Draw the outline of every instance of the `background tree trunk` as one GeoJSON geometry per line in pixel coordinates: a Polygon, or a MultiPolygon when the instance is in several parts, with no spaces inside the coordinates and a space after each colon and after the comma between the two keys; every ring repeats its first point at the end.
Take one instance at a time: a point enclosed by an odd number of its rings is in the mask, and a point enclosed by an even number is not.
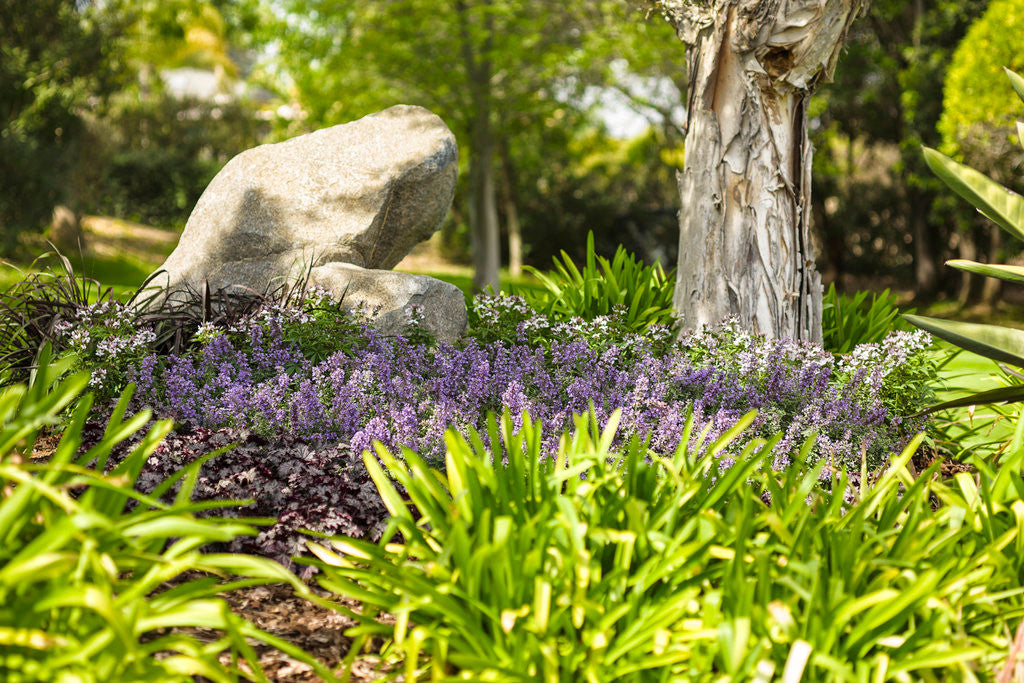
{"type": "Polygon", "coordinates": [[[917,297],[924,299],[933,299],[937,293],[939,282],[938,276],[939,266],[927,218],[929,207],[927,201],[920,201],[920,193],[914,192],[912,201],[908,204],[911,208],[910,217],[913,228],[915,283],[915,292],[917,297]]]}
{"type": "MultiPolygon", "coordinates": [[[[957,245],[959,258],[972,261],[977,260],[978,256],[977,244],[974,238],[973,231],[974,226],[970,225],[962,232],[958,235],[959,239],[957,245]]],[[[958,305],[962,308],[968,305],[971,300],[971,293],[974,282],[976,278],[973,274],[967,271],[962,271],[961,274],[957,298],[958,300],[958,305]]]]}
{"type": "MultiPolygon", "coordinates": [[[[988,277],[983,280],[981,299],[981,304],[991,312],[995,311],[1002,292],[1003,280],[996,278],[988,277]]],[[[989,248],[986,262],[993,263],[999,263],[1002,259],[999,253],[1002,248],[1002,230],[996,227],[986,226],[989,230],[989,248]]]]}
{"type": "Polygon", "coordinates": [[[518,215],[516,184],[516,177],[507,138],[501,141],[501,155],[503,174],[503,184],[504,214],[508,238],[508,252],[509,276],[515,278],[521,276],[523,263],[522,233],[518,215]]]}
{"type": "Polygon", "coordinates": [[[485,130],[474,134],[474,145],[469,164],[469,172],[470,189],[472,196],[470,206],[470,220],[474,271],[473,282],[475,289],[484,290],[489,286],[496,292],[500,290],[499,277],[500,253],[499,232],[493,159],[493,142],[489,125],[485,130]]]}
{"type": "Polygon", "coordinates": [[[812,150],[807,138],[807,103],[815,87],[831,77],[848,29],[864,4],[862,0],[715,0],[697,5],[681,0],[662,0],[661,5],[688,47],[688,63],[690,80],[685,164],[678,181],[681,199],[679,257],[674,305],[689,329],[735,316],[744,328],[774,337],[821,340],[821,281],[815,270],[810,235],[810,182],[812,150]]]}
{"type": "MultiPolygon", "coordinates": [[[[459,17],[462,58],[468,75],[472,104],[469,127],[472,143],[468,172],[471,197],[469,217],[474,271],[473,286],[481,291],[489,287],[496,292],[500,291],[499,275],[500,259],[499,232],[494,165],[495,143],[492,116],[493,105],[491,88],[492,64],[490,56],[493,45],[494,26],[491,14],[485,11],[482,26],[474,25],[466,0],[457,0],[455,7],[459,17]]],[[[481,5],[487,10],[491,3],[484,1],[481,5]]]]}

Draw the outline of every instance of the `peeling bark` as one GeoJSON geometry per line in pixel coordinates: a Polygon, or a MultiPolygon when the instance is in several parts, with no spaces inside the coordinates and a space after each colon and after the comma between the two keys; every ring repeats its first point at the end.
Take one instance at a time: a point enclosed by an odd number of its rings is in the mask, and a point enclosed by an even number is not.
{"type": "Polygon", "coordinates": [[[688,48],[687,58],[690,78],[685,165],[678,179],[681,197],[679,259],[674,304],[688,330],[735,316],[745,328],[774,337],[821,340],[821,281],[815,270],[810,233],[811,208],[810,189],[812,149],[807,136],[807,103],[816,86],[830,78],[850,25],[865,5],[865,0],[710,0],[694,5],[681,0],[662,0],[659,4],[688,48]]]}

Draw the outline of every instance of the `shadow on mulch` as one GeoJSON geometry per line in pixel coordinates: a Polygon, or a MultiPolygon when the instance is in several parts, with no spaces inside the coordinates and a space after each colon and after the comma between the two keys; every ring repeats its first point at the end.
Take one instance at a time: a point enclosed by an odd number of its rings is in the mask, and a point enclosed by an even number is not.
{"type": "Polygon", "coordinates": [[[939,475],[942,479],[949,479],[962,472],[973,473],[977,471],[973,466],[954,460],[931,448],[921,446],[911,459],[911,473],[916,477],[936,462],[940,462],[939,475]]]}
{"type": "MultiPolygon", "coordinates": [[[[289,642],[303,650],[334,671],[349,653],[353,641],[343,633],[357,624],[354,620],[343,614],[312,603],[295,594],[287,584],[250,587],[230,592],[223,596],[235,614],[247,620],[260,629],[289,642]]],[[[271,681],[282,683],[304,683],[321,681],[320,677],[307,665],[268,645],[251,641],[265,675],[271,681]]],[[[374,641],[370,651],[356,660],[349,680],[355,683],[381,680],[389,668],[381,666],[376,652],[383,643],[374,641]]],[[[216,640],[223,635],[217,631],[205,629],[177,629],[205,642],[216,640]]],[[[359,602],[340,599],[313,586],[318,595],[341,603],[354,611],[360,611],[359,602]]]]}

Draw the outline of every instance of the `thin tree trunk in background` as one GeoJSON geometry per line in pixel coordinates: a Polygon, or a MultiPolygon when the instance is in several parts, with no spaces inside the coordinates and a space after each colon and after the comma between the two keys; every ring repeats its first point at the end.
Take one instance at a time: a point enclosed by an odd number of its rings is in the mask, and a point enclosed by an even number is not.
{"type": "Polygon", "coordinates": [[[509,273],[511,277],[518,277],[522,274],[523,256],[521,228],[518,217],[516,185],[516,180],[507,139],[503,139],[500,144],[503,173],[504,189],[503,195],[505,220],[508,234],[509,264],[509,273]]]}
{"type": "MultiPolygon", "coordinates": [[[[1003,281],[997,278],[990,277],[986,277],[983,281],[981,300],[982,305],[992,310],[994,310],[999,300],[1002,290],[1003,281]]],[[[991,263],[997,263],[1001,261],[999,253],[1002,247],[1002,231],[1000,228],[990,227],[990,238],[988,256],[986,260],[991,263]]]]}
{"type": "Polygon", "coordinates": [[[479,131],[474,136],[474,148],[471,155],[469,173],[472,197],[470,217],[474,271],[473,284],[476,289],[483,290],[490,287],[496,292],[500,290],[499,275],[499,227],[496,203],[496,196],[493,166],[493,144],[490,139],[489,125],[485,131],[479,131]]]}
{"type": "Polygon", "coordinates": [[[473,105],[470,123],[471,148],[468,171],[471,197],[470,204],[470,229],[474,271],[473,284],[476,289],[484,290],[490,286],[496,293],[500,288],[498,273],[500,262],[499,233],[494,172],[494,145],[492,121],[491,63],[488,57],[492,46],[493,21],[489,14],[484,15],[484,45],[477,46],[470,23],[469,9],[464,0],[456,0],[455,7],[459,15],[463,62],[468,76],[473,105]]]}
{"type": "Polygon", "coordinates": [[[714,0],[697,5],[681,0],[661,0],[661,4],[688,48],[687,57],[690,78],[685,165],[678,181],[681,195],[679,258],[674,302],[688,329],[736,316],[744,328],[774,337],[821,340],[821,280],[815,270],[810,234],[811,147],[807,137],[807,103],[816,86],[831,77],[848,28],[863,6],[862,0],[714,0]]]}
{"type": "MultiPolygon", "coordinates": [[[[959,234],[958,248],[959,258],[973,261],[977,259],[977,247],[972,233],[973,227],[971,227],[959,234]]],[[[971,296],[971,290],[974,279],[973,275],[966,271],[962,271],[958,296],[958,302],[961,307],[965,306],[969,303],[971,296]]]]}
{"type": "MultiPolygon", "coordinates": [[[[939,285],[939,258],[936,252],[937,246],[932,238],[928,218],[930,206],[929,198],[918,189],[909,188],[909,213],[912,225],[914,248],[915,294],[918,298],[931,299],[937,294],[939,285]]],[[[912,39],[915,55],[921,49],[925,13],[923,0],[914,0],[914,19],[912,39]]]]}
{"type": "Polygon", "coordinates": [[[938,286],[938,265],[927,219],[927,205],[922,206],[922,198],[919,193],[914,192],[911,198],[910,205],[910,219],[912,223],[914,247],[915,293],[917,297],[928,299],[935,296],[938,286]]]}

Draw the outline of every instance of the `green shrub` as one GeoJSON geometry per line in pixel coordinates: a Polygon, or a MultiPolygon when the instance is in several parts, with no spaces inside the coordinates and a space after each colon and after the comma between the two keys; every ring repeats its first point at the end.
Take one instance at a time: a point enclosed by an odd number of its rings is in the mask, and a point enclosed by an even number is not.
{"type": "Polygon", "coordinates": [[[936,128],[942,137],[942,151],[986,172],[996,174],[1004,181],[1011,177],[1019,167],[1022,159],[1021,153],[1013,139],[1013,124],[1019,104],[1003,80],[1003,68],[1018,70],[1024,68],[1024,51],[1019,36],[1024,27],[1024,0],[992,0],[985,9],[984,14],[972,24],[948,62],[943,92],[942,113],[936,128]]]}
{"type": "Polygon", "coordinates": [[[242,586],[287,582],[306,595],[308,591],[284,567],[265,559],[242,555],[199,552],[207,545],[257,533],[253,526],[238,519],[196,518],[192,512],[226,505],[222,502],[193,504],[189,500],[201,464],[214,455],[204,456],[166,481],[148,497],[132,489],[141,468],[171,427],[169,420],[157,423],[128,457],[108,474],[103,471],[113,448],[139,430],[150,419],[147,412],[123,420],[131,392],[126,392],[115,408],[101,440],[86,450],[82,448],[82,432],[92,401],[91,396],[78,398],[90,379],[87,373],[75,374],[51,386],[51,378],[65,371],[69,361],[53,366],[45,349],[32,384],[7,387],[0,392],[0,679],[6,681],[75,681],[105,683],[119,681],[192,681],[194,675],[218,682],[262,677],[254,651],[245,638],[256,638],[308,663],[328,680],[332,674],[306,654],[233,615],[219,594],[242,586]],[[54,453],[44,462],[30,458],[41,427],[56,427],[60,415],[77,401],[54,453]],[[216,640],[205,642],[177,628],[196,627],[220,632],[216,640]],[[178,480],[182,486],[172,505],[159,499],[178,480]],[[252,674],[242,674],[239,664],[244,659],[252,674]]]}
{"type": "MultiPolygon", "coordinates": [[[[897,297],[887,289],[880,293],[860,291],[850,297],[837,292],[834,283],[830,285],[824,296],[822,317],[823,345],[827,351],[845,354],[851,352],[856,345],[881,342],[889,332],[907,327],[898,317],[897,297]]],[[[907,313],[914,313],[913,308],[907,313]]]]}
{"type": "Polygon", "coordinates": [[[527,420],[517,434],[507,414],[499,427],[492,418],[487,435],[448,433],[445,475],[431,470],[408,449],[400,459],[380,447],[363,457],[393,517],[381,544],[343,539],[313,545],[324,588],[364,603],[359,626],[351,630],[357,645],[376,635],[390,639],[392,656],[405,659],[406,680],[575,681],[766,680],[848,681],[986,679],[1004,660],[1023,610],[1020,584],[1024,567],[1024,484],[1021,449],[996,471],[982,470],[980,484],[966,474],[947,484],[937,478],[937,463],[915,479],[906,468],[920,438],[869,484],[825,469],[825,462],[772,473],[769,453],[775,440],[751,442],[740,452],[729,443],[751,422],[751,413],[716,443],[704,446],[688,427],[674,457],[660,458],[635,441],[617,452],[610,451],[618,415],[602,430],[593,417],[578,420],[575,432],[563,437],[556,459],[541,458],[541,426],[527,420]],[[395,615],[392,624],[375,621],[378,610],[395,615]]]}
{"type": "Polygon", "coordinates": [[[561,251],[562,259],[554,258],[554,270],[545,273],[529,266],[525,268],[542,282],[544,289],[524,289],[521,293],[536,310],[561,320],[577,317],[590,320],[598,316],[607,316],[619,310],[622,318],[629,328],[640,331],[654,323],[671,325],[675,322],[672,302],[674,286],[674,270],[666,273],[659,264],[648,266],[620,246],[611,260],[595,254],[593,233],[588,233],[586,263],[581,271],[566,252],[561,251]]]}

